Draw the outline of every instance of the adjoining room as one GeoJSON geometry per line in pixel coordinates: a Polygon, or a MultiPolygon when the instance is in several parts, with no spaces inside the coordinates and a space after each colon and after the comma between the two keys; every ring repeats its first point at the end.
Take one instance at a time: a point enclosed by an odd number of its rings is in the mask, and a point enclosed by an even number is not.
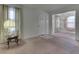
{"type": "Polygon", "coordinates": [[[74,40],[77,40],[75,38],[75,34],[76,28],[75,27],[76,15],[76,11],[70,11],[62,13],[52,15],[52,34],[61,35],[63,38],[64,36],[70,38],[74,40]]]}

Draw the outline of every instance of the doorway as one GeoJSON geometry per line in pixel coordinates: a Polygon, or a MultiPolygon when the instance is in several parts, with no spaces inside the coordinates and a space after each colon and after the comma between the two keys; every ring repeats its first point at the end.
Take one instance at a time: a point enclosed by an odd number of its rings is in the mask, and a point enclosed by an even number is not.
{"type": "Polygon", "coordinates": [[[73,39],[75,39],[75,20],[76,16],[75,18],[76,15],[76,11],[69,11],[67,12],[61,13],[52,15],[52,34],[55,34],[69,37],[73,39]]]}

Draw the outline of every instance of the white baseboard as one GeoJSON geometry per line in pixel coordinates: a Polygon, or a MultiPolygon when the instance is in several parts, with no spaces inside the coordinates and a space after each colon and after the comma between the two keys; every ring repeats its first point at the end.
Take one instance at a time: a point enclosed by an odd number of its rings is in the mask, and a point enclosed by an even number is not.
{"type": "Polygon", "coordinates": [[[24,40],[34,37],[41,36],[39,35],[30,35],[32,36],[23,37],[24,40]]]}

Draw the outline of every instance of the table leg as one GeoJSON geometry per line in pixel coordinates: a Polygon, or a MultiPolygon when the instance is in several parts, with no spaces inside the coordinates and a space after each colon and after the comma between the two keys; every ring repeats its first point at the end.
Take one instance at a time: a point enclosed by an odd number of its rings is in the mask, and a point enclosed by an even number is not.
{"type": "Polygon", "coordinates": [[[9,49],[9,40],[7,41],[8,47],[9,49]]]}

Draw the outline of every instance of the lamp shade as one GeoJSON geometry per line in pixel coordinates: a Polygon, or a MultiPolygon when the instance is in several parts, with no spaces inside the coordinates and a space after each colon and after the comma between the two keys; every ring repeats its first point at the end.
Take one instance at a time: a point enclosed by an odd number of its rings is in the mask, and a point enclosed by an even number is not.
{"type": "Polygon", "coordinates": [[[4,28],[7,29],[13,27],[15,27],[15,21],[11,20],[6,20],[4,23],[4,28]]]}

